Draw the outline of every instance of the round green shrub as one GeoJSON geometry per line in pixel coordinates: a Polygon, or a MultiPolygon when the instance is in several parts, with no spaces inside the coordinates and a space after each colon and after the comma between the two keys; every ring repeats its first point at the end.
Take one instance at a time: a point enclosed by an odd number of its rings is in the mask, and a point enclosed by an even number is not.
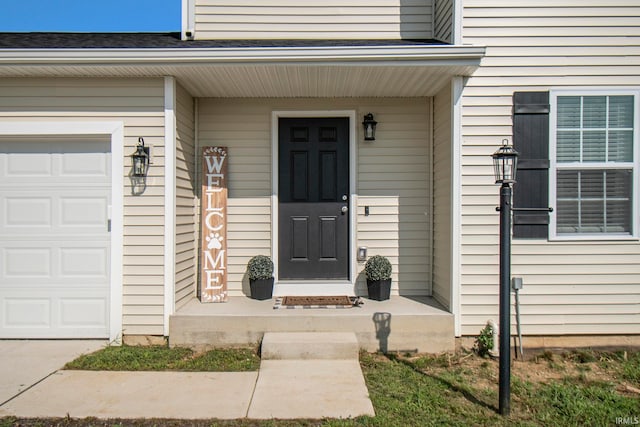
{"type": "Polygon", "coordinates": [[[367,279],[372,280],[385,280],[391,278],[392,270],[392,266],[390,262],[385,256],[375,255],[368,259],[365,265],[365,271],[367,279]]]}
{"type": "Polygon", "coordinates": [[[262,255],[257,255],[250,259],[248,263],[248,276],[250,280],[268,279],[273,277],[274,264],[268,256],[262,255]]]}

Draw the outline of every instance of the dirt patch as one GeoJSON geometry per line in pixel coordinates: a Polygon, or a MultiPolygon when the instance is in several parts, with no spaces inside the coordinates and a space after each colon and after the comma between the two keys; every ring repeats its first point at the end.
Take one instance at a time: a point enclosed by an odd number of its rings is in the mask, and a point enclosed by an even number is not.
{"type": "MultiPolygon", "coordinates": [[[[627,361],[627,351],[621,351],[617,353],[597,352],[590,350],[574,350],[563,352],[555,352],[545,351],[531,354],[525,359],[512,359],[511,372],[512,377],[522,381],[536,384],[567,380],[578,380],[583,383],[613,383],[620,394],[640,397],[640,384],[624,380],[619,374],[618,366],[623,361],[627,361]]],[[[428,374],[437,374],[447,370],[459,370],[469,377],[473,379],[474,385],[483,388],[492,388],[498,382],[499,368],[499,359],[494,357],[481,357],[468,349],[454,353],[444,354],[437,356],[416,354],[400,356],[428,374]]]]}

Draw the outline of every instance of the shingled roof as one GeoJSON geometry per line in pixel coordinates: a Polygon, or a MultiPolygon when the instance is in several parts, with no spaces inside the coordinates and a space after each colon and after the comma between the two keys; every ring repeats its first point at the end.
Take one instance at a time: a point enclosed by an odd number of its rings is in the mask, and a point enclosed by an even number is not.
{"type": "Polygon", "coordinates": [[[78,33],[30,32],[28,33],[0,33],[0,49],[18,49],[22,50],[33,49],[169,49],[210,48],[275,47],[317,47],[340,46],[374,46],[441,45],[446,44],[435,40],[193,40],[181,40],[180,33],[173,32],[167,33],[78,33]]]}
{"type": "Polygon", "coordinates": [[[471,75],[477,68],[485,52],[484,47],[456,46],[431,40],[181,40],[180,33],[58,33],[54,32],[0,33],[0,77],[113,77],[124,78],[173,77],[194,97],[287,97],[434,96],[452,77],[471,75]]]}

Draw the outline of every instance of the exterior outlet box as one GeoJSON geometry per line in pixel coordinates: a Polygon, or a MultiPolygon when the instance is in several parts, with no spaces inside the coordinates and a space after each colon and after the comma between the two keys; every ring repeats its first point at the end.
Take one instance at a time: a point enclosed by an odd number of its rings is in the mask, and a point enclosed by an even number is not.
{"type": "Polygon", "coordinates": [[[519,290],[523,288],[523,279],[520,277],[513,277],[511,281],[512,283],[512,289],[515,290],[519,290]]]}
{"type": "Polygon", "coordinates": [[[367,258],[367,247],[359,247],[358,250],[357,257],[357,261],[365,261],[367,258]]]}

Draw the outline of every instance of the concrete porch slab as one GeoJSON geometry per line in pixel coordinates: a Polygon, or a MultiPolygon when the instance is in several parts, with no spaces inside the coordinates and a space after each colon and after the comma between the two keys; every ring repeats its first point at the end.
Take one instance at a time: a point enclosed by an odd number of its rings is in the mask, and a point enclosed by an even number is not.
{"type": "Polygon", "coordinates": [[[392,296],[388,301],[365,300],[363,306],[346,309],[307,309],[273,310],[274,300],[254,300],[247,297],[231,297],[227,303],[201,303],[195,298],[170,317],[169,342],[171,346],[184,346],[200,348],[240,345],[255,345],[261,341],[265,332],[355,332],[360,348],[369,351],[415,351],[436,353],[455,350],[454,317],[431,297],[392,296]]]}

